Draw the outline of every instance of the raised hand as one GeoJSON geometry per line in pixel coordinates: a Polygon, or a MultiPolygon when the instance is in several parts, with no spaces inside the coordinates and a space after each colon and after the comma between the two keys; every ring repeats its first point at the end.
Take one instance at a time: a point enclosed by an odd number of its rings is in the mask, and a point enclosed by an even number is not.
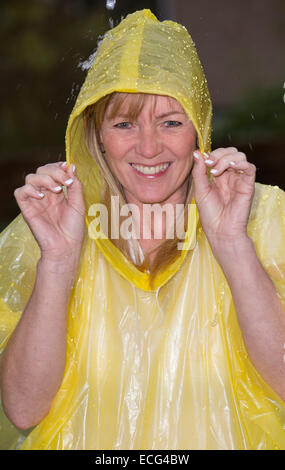
{"type": "Polygon", "coordinates": [[[194,193],[202,225],[206,235],[212,247],[221,246],[224,242],[234,243],[238,240],[247,236],[247,224],[254,192],[255,175],[256,171],[255,166],[247,161],[245,154],[240,152],[235,147],[216,149],[204,158],[200,151],[194,152],[194,166],[192,171],[194,186],[194,193]],[[207,177],[210,171],[211,178],[207,177]]]}
{"type": "Polygon", "coordinates": [[[39,167],[35,174],[30,174],[26,176],[25,185],[15,190],[14,194],[23,216],[29,226],[37,241],[42,253],[42,257],[56,261],[71,256],[80,252],[84,231],[84,217],[85,207],[83,197],[81,184],[75,173],[75,167],[68,167],[65,162],[59,162],[39,167]],[[62,190],[65,185],[66,191],[62,190]]]}

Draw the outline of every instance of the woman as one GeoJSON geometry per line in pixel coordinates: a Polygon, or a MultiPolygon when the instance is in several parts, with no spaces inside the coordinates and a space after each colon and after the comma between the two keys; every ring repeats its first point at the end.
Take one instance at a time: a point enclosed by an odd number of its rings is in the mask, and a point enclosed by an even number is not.
{"type": "Polygon", "coordinates": [[[169,21],[160,23],[148,9],[130,15],[104,37],[70,118],[66,136],[67,162],[43,166],[26,178],[26,184],[14,192],[24,219],[18,218],[2,236],[2,246],[6,253],[2,265],[10,266],[2,297],[3,330],[7,338],[17,322],[4,351],[1,367],[2,400],[6,414],[17,427],[24,429],[36,426],[22,445],[23,449],[260,449],[285,448],[284,421],[285,374],[283,362],[285,330],[284,305],[284,193],[277,188],[255,184],[255,169],[236,148],[210,150],[211,104],[205,78],[192,41],[184,27],[169,21]],[[172,210],[172,224],[162,215],[160,236],[155,236],[158,212],[154,213],[154,224],[145,221],[144,208],[154,204],[172,210]],[[169,230],[175,223],[187,233],[169,237],[169,230]],[[114,221],[116,205],[120,210],[114,227],[105,222],[114,221]],[[103,217],[98,220],[98,209],[106,207],[103,217]],[[146,224],[151,237],[143,236],[146,224]]]}

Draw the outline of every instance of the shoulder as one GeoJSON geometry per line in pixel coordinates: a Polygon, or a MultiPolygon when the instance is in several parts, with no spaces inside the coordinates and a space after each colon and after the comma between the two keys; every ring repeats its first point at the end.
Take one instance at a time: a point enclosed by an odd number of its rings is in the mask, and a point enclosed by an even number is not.
{"type": "Polygon", "coordinates": [[[250,215],[247,228],[249,237],[253,240],[257,254],[266,268],[271,265],[284,266],[285,260],[285,192],[277,186],[273,186],[256,183],[254,196],[250,215]]]}
{"type": "Polygon", "coordinates": [[[255,191],[254,195],[250,214],[249,219],[249,223],[259,220],[263,220],[265,222],[267,218],[271,219],[275,216],[279,217],[280,215],[284,215],[283,211],[285,207],[285,193],[282,189],[277,186],[266,185],[259,183],[255,183],[255,191]]]}

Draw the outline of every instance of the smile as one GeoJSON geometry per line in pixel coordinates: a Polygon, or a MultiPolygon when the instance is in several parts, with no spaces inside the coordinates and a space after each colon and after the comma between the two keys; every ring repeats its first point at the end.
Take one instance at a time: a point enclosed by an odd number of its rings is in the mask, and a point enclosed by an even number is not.
{"type": "Polygon", "coordinates": [[[166,163],[155,166],[149,166],[137,165],[133,163],[131,163],[131,165],[136,171],[145,175],[154,175],[165,172],[168,168],[170,166],[170,162],[166,163]]]}

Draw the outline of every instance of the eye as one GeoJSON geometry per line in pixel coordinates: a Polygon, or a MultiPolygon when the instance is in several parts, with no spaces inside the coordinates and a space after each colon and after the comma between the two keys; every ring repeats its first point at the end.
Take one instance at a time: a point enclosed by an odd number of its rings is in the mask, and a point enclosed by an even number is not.
{"type": "Polygon", "coordinates": [[[114,125],[114,127],[121,129],[127,129],[131,128],[132,123],[131,125],[131,123],[126,121],[127,122],[121,122],[114,125]]]}
{"type": "Polygon", "coordinates": [[[178,126],[182,125],[182,123],[178,121],[170,120],[166,121],[164,122],[166,123],[164,123],[166,127],[180,127],[178,126]]]}

